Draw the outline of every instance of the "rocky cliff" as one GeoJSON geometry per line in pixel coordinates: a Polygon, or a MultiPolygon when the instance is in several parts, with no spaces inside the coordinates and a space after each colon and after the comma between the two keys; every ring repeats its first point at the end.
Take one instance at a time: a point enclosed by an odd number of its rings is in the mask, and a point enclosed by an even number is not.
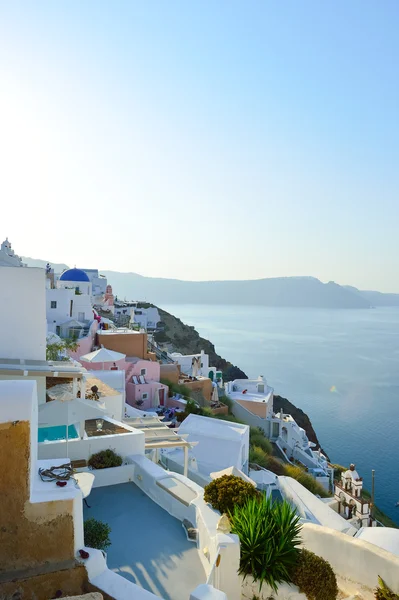
{"type": "MultiPolygon", "coordinates": [[[[224,381],[230,381],[236,379],[248,378],[246,374],[238,367],[234,365],[216,353],[214,345],[208,340],[200,336],[193,326],[186,325],[178,318],[163,310],[158,308],[164,326],[164,330],[155,335],[157,340],[167,345],[169,350],[179,352],[183,354],[191,354],[198,353],[203,349],[209,356],[211,366],[215,366],[223,372],[224,381]]],[[[309,418],[302,410],[296,407],[288,400],[279,396],[274,396],[274,409],[277,413],[281,407],[285,413],[291,414],[300,427],[304,429],[310,441],[314,442],[318,448],[320,444],[309,418]]]]}
{"type": "Polygon", "coordinates": [[[193,354],[198,353],[202,350],[209,355],[210,365],[215,367],[223,372],[224,381],[247,378],[247,375],[238,367],[226,360],[216,353],[214,345],[208,340],[200,336],[193,326],[186,325],[178,318],[158,307],[162,322],[164,326],[164,330],[155,335],[156,341],[166,344],[170,352],[179,352],[182,354],[193,354]]]}

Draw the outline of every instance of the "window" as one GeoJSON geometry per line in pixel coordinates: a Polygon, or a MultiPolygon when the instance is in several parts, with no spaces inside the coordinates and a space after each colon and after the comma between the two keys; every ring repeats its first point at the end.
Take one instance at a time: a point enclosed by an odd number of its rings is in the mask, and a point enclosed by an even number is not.
{"type": "Polygon", "coordinates": [[[258,384],[258,392],[259,394],[264,393],[265,389],[265,388],[264,384],[258,384]]]}
{"type": "Polygon", "coordinates": [[[140,374],[141,376],[145,376],[146,374],[146,368],[142,368],[144,369],[141,369],[140,374]]]}
{"type": "Polygon", "coordinates": [[[144,400],[148,399],[148,393],[143,393],[142,396],[142,400],[144,400]]]}
{"type": "Polygon", "coordinates": [[[57,301],[51,301],[51,309],[56,309],[57,307],[57,301]]]}

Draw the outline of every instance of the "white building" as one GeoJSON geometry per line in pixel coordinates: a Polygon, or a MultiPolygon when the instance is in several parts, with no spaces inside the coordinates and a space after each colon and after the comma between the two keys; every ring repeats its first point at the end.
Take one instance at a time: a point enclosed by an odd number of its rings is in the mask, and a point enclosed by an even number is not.
{"type": "Polygon", "coordinates": [[[357,472],[354,464],[351,464],[349,469],[341,474],[341,483],[335,483],[334,498],[336,502],[336,509],[338,514],[342,515],[358,529],[361,527],[367,527],[371,525],[370,512],[370,504],[369,500],[362,497],[363,480],[357,472]]]}
{"type": "Polygon", "coordinates": [[[99,274],[98,269],[82,269],[88,277],[92,285],[92,296],[95,297],[102,296],[105,294],[107,285],[107,278],[103,275],[99,274]]]}
{"type": "MultiPolygon", "coordinates": [[[[233,466],[248,475],[249,439],[249,426],[241,424],[190,414],[182,423],[179,428],[178,433],[190,442],[195,444],[189,452],[189,478],[201,485],[205,485],[211,481],[210,474],[233,466]]],[[[183,450],[179,448],[161,451],[161,461],[172,470],[176,469],[182,472],[184,459],[183,450]]]]}
{"type": "Polygon", "coordinates": [[[172,360],[180,366],[181,372],[194,377],[200,376],[208,378],[222,387],[223,385],[223,381],[222,372],[215,367],[209,366],[209,355],[204,352],[204,349],[198,354],[183,355],[183,354],[176,352],[167,354],[172,360]]]}
{"type": "Polygon", "coordinates": [[[233,401],[232,412],[236,417],[252,426],[261,428],[267,437],[276,443],[288,462],[294,463],[297,461],[307,468],[310,474],[316,478],[320,484],[328,490],[332,484],[333,478],[333,469],[329,468],[326,457],[319,451],[314,451],[315,444],[308,440],[305,430],[298,425],[291,415],[285,414],[281,409],[279,413],[274,413],[274,390],[269,386],[262,375],[255,380],[244,379],[228,382],[225,387],[226,393],[233,401]]]}
{"type": "Polygon", "coordinates": [[[0,306],[3,317],[2,329],[0,337],[0,357],[12,359],[24,359],[45,360],[46,354],[46,323],[45,300],[45,270],[36,268],[0,267],[0,283],[1,295],[0,306]]]}
{"type": "Polygon", "coordinates": [[[158,323],[161,319],[157,308],[153,307],[149,307],[147,308],[134,308],[134,314],[131,314],[131,323],[137,323],[142,328],[146,330],[156,330],[158,323]]]}
{"type": "Polygon", "coordinates": [[[86,294],[76,294],[75,289],[63,288],[58,288],[52,289],[48,286],[46,290],[46,315],[48,331],[64,337],[72,337],[65,334],[65,330],[71,327],[76,328],[76,322],[78,323],[77,327],[83,330],[93,319],[93,309],[90,296],[86,294]]]}
{"type": "Polygon", "coordinates": [[[11,244],[8,240],[8,238],[1,243],[0,249],[0,266],[21,267],[26,267],[26,264],[22,263],[22,259],[17,255],[15,253],[11,246],[11,244]]]}
{"type": "MultiPolygon", "coordinates": [[[[257,380],[243,379],[235,380],[227,383],[225,387],[226,393],[234,402],[234,403],[260,418],[269,421],[273,416],[273,394],[274,390],[269,386],[263,376],[259,376],[257,380]]],[[[272,437],[269,424],[268,422],[265,433],[268,437],[272,437]]]]}
{"type": "Polygon", "coordinates": [[[57,288],[62,288],[73,289],[78,294],[85,294],[91,297],[92,293],[92,284],[87,274],[81,269],[74,268],[72,269],[68,269],[62,273],[57,283],[57,288]]]}

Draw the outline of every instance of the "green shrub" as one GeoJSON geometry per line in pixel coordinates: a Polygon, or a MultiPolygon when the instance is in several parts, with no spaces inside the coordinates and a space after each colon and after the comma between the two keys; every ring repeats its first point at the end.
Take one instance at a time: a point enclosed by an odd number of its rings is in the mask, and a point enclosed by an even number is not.
{"type": "Polygon", "coordinates": [[[226,395],[227,396],[220,397],[220,401],[226,406],[228,407],[229,413],[230,415],[232,412],[232,410],[233,402],[230,397],[226,395]]]}
{"type": "Polygon", "coordinates": [[[385,583],[380,576],[378,578],[379,583],[378,587],[374,590],[376,600],[399,600],[399,595],[394,593],[385,583]]]}
{"type": "Polygon", "coordinates": [[[268,438],[259,430],[255,428],[251,428],[250,433],[250,444],[259,447],[263,449],[265,453],[271,455],[273,451],[272,445],[268,438]]]}
{"type": "Polygon", "coordinates": [[[231,514],[235,507],[244,505],[250,498],[259,497],[259,493],[253,485],[234,475],[223,475],[210,483],[205,487],[204,494],[204,500],[212,505],[213,508],[217,510],[222,514],[224,513],[231,514]]]}
{"type": "Polygon", "coordinates": [[[299,587],[300,592],[303,592],[309,600],[336,600],[338,593],[338,589],[335,574],[330,564],[324,559],[305,549],[301,549],[299,554],[298,561],[292,572],[292,582],[299,587]]]}
{"type": "Polygon", "coordinates": [[[187,400],[185,408],[185,412],[188,414],[201,414],[201,407],[191,398],[187,400]]]}
{"type": "Polygon", "coordinates": [[[215,418],[222,420],[230,422],[239,423],[243,423],[243,421],[241,421],[238,419],[233,415],[227,415],[219,414],[214,416],[217,417],[215,418]]]}
{"type": "Polygon", "coordinates": [[[201,415],[207,417],[213,418],[213,416],[214,416],[211,408],[209,407],[203,407],[201,410],[201,415]]]}
{"type": "Polygon", "coordinates": [[[316,479],[306,472],[300,467],[291,465],[285,465],[285,469],[286,475],[295,479],[311,492],[316,495],[316,494],[322,497],[329,497],[330,495],[316,479]]]}
{"type": "Polygon", "coordinates": [[[347,467],[337,464],[331,464],[331,465],[334,469],[334,480],[336,480],[340,481],[341,479],[341,474],[346,471],[347,471],[347,467]]]}
{"type": "Polygon", "coordinates": [[[111,544],[109,536],[111,532],[111,528],[108,524],[93,518],[90,518],[84,522],[84,542],[86,547],[95,548],[101,550],[106,550],[111,544]]]}
{"type": "Polygon", "coordinates": [[[101,469],[121,466],[123,461],[121,456],[117,455],[115,451],[110,449],[107,449],[94,454],[89,458],[88,465],[94,469],[101,469]]]}
{"type": "Polygon", "coordinates": [[[185,412],[176,412],[175,415],[177,422],[180,423],[184,421],[184,419],[189,415],[185,412]]]}
{"type": "Polygon", "coordinates": [[[276,592],[278,583],[290,580],[291,573],[298,559],[300,539],[299,535],[301,527],[296,511],[286,502],[274,502],[264,494],[259,498],[251,498],[242,506],[236,506],[231,517],[232,532],[239,536],[241,547],[240,566],[239,573],[245,577],[251,575],[255,581],[259,581],[259,590],[265,582],[276,592]]]}
{"type": "Polygon", "coordinates": [[[262,467],[267,469],[268,467],[268,459],[269,457],[261,447],[257,446],[252,446],[251,444],[249,451],[249,461],[250,463],[254,463],[262,467]]]}
{"type": "Polygon", "coordinates": [[[267,464],[266,468],[275,474],[275,475],[282,476],[286,474],[285,465],[278,460],[278,459],[273,456],[267,456],[267,464]]]}

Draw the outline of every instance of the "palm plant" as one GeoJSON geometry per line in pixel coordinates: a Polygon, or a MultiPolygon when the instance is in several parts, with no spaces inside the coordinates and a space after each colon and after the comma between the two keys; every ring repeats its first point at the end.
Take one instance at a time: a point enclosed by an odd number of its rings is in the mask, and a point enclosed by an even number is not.
{"type": "Polygon", "coordinates": [[[245,577],[251,574],[255,581],[259,581],[259,590],[265,582],[276,592],[278,584],[285,581],[290,581],[290,574],[299,557],[300,531],[299,517],[294,509],[285,501],[281,503],[274,502],[264,494],[259,498],[252,498],[243,506],[236,506],[231,517],[232,527],[232,532],[238,535],[241,543],[240,574],[245,577]]]}

